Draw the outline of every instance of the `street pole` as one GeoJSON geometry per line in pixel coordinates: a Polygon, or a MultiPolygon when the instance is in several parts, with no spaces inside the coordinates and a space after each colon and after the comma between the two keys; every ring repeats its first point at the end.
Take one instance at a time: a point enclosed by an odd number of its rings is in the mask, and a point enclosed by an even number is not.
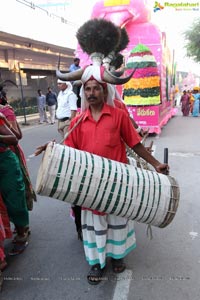
{"type": "Polygon", "coordinates": [[[22,81],[20,69],[20,64],[18,61],[18,66],[19,74],[18,72],[19,76],[19,80],[21,92],[22,103],[23,107],[24,123],[21,124],[23,125],[29,125],[29,123],[27,123],[26,116],[26,108],[24,96],[23,92],[22,81]]]}

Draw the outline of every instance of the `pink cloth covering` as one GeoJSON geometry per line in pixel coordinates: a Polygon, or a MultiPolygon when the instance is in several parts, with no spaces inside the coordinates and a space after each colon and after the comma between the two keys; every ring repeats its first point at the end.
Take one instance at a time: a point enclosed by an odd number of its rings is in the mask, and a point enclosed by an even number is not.
{"type": "Polygon", "coordinates": [[[16,119],[16,118],[15,114],[13,110],[10,106],[6,105],[7,106],[0,106],[0,112],[4,114],[8,121],[15,121],[16,119]]]}

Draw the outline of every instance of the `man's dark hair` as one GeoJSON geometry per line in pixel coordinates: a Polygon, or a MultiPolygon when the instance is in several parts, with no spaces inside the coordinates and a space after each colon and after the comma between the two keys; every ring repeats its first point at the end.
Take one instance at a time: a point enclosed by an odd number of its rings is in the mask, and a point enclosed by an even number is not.
{"type": "Polygon", "coordinates": [[[81,60],[78,58],[74,58],[74,62],[79,62],[81,60]]]}

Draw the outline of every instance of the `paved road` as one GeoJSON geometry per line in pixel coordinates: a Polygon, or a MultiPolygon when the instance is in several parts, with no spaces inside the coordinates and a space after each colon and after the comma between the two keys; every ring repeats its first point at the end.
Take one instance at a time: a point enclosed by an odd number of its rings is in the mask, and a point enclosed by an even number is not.
{"type": "MultiPolygon", "coordinates": [[[[137,248],[127,258],[127,271],[119,277],[114,277],[109,264],[106,274],[109,280],[106,280],[97,286],[92,286],[87,283],[86,276],[89,268],[85,260],[82,245],[77,239],[73,222],[69,216],[69,205],[50,198],[38,196],[38,201],[30,215],[30,221],[32,232],[29,246],[23,254],[17,257],[8,257],[9,266],[4,273],[5,278],[1,300],[62,300],[66,299],[85,300],[95,299],[114,300],[183,300],[200,300],[199,280],[200,276],[200,242],[199,238],[200,226],[199,216],[200,206],[200,186],[199,182],[200,174],[200,118],[183,117],[179,114],[175,117],[164,127],[160,136],[150,137],[148,141],[153,140],[156,147],[156,157],[163,161],[163,149],[168,146],[169,154],[170,174],[178,180],[181,191],[181,198],[178,211],[173,222],[166,229],[153,228],[153,237],[151,241],[146,235],[147,225],[136,222],[135,226],[137,239],[137,248]]],[[[30,159],[28,157],[38,145],[53,138],[61,140],[56,130],[56,125],[52,125],[23,126],[23,139],[21,143],[26,155],[33,185],[35,183],[41,156],[30,159]]],[[[11,241],[6,241],[6,253],[11,248],[11,241]]]]}

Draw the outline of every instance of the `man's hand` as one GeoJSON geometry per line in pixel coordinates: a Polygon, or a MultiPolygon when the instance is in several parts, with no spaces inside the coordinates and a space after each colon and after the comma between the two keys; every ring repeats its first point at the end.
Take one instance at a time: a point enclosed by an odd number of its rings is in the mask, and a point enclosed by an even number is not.
{"type": "MultiPolygon", "coordinates": [[[[50,142],[45,143],[47,144],[37,147],[34,153],[35,156],[37,156],[42,153],[42,152],[46,150],[47,147],[50,142]]],[[[54,140],[51,142],[55,142],[55,140],[54,140]]]]}
{"type": "Polygon", "coordinates": [[[42,152],[46,150],[48,143],[47,144],[37,147],[34,153],[35,156],[37,156],[42,153],[42,152]]]}
{"type": "Polygon", "coordinates": [[[158,164],[156,167],[155,165],[155,170],[159,173],[166,174],[164,175],[169,175],[169,168],[168,164],[163,164],[162,163],[158,164]]]}

